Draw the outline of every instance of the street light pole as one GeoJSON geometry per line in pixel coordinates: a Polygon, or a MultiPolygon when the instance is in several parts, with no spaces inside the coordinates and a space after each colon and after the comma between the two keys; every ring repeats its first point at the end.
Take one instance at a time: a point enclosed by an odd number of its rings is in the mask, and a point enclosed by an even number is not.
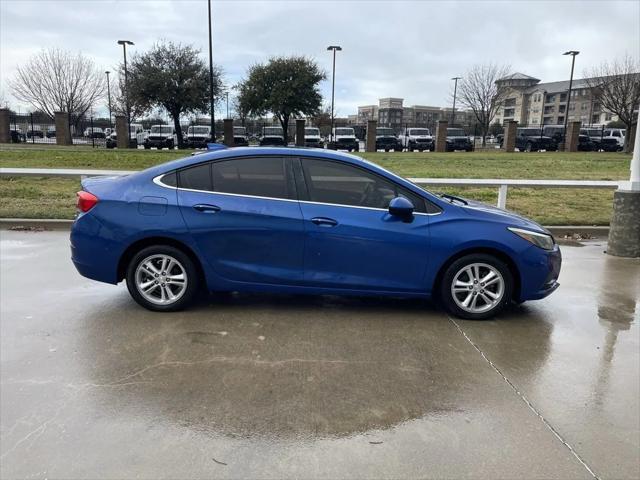
{"type": "Polygon", "coordinates": [[[211,5],[211,0],[208,0],[208,29],[209,51],[209,84],[210,90],[211,128],[212,141],[216,142],[215,127],[214,97],[213,67],[212,37],[211,5]]]}
{"type": "Polygon", "coordinates": [[[109,118],[109,126],[111,129],[112,123],[112,110],[111,106],[110,85],[110,79],[109,74],[110,76],[110,71],[105,71],[105,72],[107,79],[108,100],[109,118]]]}
{"type": "Polygon", "coordinates": [[[453,97],[452,114],[451,123],[453,127],[455,124],[455,108],[456,104],[457,86],[458,80],[462,78],[463,77],[452,77],[452,80],[454,80],[454,93],[453,97]]]}
{"type": "Polygon", "coordinates": [[[229,92],[225,92],[226,100],[226,109],[227,113],[226,118],[229,119],[229,92]]]}
{"type": "Polygon", "coordinates": [[[578,51],[568,51],[562,54],[565,55],[572,55],[572,60],[570,78],[568,93],[566,109],[564,119],[563,138],[563,142],[564,148],[566,151],[566,137],[568,121],[569,111],[571,99],[572,87],[572,83],[574,70],[575,58],[580,52],[578,51]]]}
{"type": "Polygon", "coordinates": [[[336,55],[336,51],[340,51],[343,49],[339,46],[330,46],[326,49],[329,51],[333,51],[333,58],[332,81],[332,89],[331,112],[331,132],[330,136],[332,143],[334,137],[333,133],[334,127],[334,108],[335,86],[335,69],[336,55]]]}
{"type": "Polygon", "coordinates": [[[127,119],[127,128],[130,133],[130,108],[129,93],[128,78],[127,63],[126,46],[129,45],[133,46],[135,44],[128,40],[118,40],[118,44],[123,46],[124,63],[125,85],[125,104],[127,119]]]}

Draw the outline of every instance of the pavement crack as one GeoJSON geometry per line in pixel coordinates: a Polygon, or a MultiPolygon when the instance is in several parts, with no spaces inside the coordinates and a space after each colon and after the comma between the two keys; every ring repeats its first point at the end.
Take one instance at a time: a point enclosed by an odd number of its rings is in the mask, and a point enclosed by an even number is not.
{"type": "Polygon", "coordinates": [[[455,320],[450,315],[448,318],[459,332],[466,340],[482,357],[489,365],[503,380],[513,391],[544,424],[553,434],[570,452],[574,457],[589,473],[595,480],[601,480],[599,476],[594,472],[586,462],[567,441],[563,437],[532,403],[523,392],[520,391],[512,381],[508,378],[502,372],[488,357],[478,345],[471,340],[471,339],[455,320]]]}

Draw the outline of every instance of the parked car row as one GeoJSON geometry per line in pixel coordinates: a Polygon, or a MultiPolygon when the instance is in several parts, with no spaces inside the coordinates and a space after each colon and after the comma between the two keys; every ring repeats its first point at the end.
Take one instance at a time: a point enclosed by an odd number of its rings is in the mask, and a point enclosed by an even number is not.
{"type": "MultiPolygon", "coordinates": [[[[542,127],[522,127],[517,129],[516,136],[515,147],[520,151],[528,152],[537,151],[557,151],[559,144],[564,141],[564,127],[556,125],[546,125],[542,127]]],[[[577,147],[578,151],[602,151],[611,152],[620,151],[624,148],[625,134],[625,130],[613,128],[606,129],[591,127],[585,127],[580,130],[577,147]]],[[[498,135],[498,140],[501,148],[503,147],[504,135],[498,135]]]]}

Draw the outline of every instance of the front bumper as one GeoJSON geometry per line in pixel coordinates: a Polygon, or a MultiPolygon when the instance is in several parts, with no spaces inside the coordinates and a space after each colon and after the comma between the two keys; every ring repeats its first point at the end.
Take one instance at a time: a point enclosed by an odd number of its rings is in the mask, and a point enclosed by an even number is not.
{"type": "Polygon", "coordinates": [[[527,258],[521,271],[521,281],[522,285],[520,295],[520,301],[542,299],[554,292],[560,285],[558,281],[561,269],[562,257],[559,247],[556,244],[553,251],[546,251],[534,246],[530,247],[530,251],[527,254],[527,258]]]}
{"type": "Polygon", "coordinates": [[[152,146],[167,146],[173,143],[173,139],[164,138],[162,139],[155,139],[147,138],[145,141],[146,144],[152,146]]]}

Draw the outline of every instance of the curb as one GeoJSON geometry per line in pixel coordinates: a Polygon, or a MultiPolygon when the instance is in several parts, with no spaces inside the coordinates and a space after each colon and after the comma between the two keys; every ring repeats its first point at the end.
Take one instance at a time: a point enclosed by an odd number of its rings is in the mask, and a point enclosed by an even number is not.
{"type": "MultiPolygon", "coordinates": [[[[35,219],[13,218],[0,218],[0,229],[9,229],[19,227],[23,227],[26,229],[63,230],[69,230],[74,220],[62,219],[35,219]]],[[[609,231],[609,226],[547,226],[546,228],[556,237],[561,238],[565,236],[569,236],[578,235],[582,237],[607,238],[609,231]]]]}
{"type": "Polygon", "coordinates": [[[607,239],[609,232],[609,226],[546,226],[547,229],[558,239],[565,237],[579,236],[583,238],[590,238],[607,239]]]}
{"type": "Polygon", "coordinates": [[[53,230],[69,230],[74,220],[60,219],[34,219],[12,218],[0,218],[0,229],[6,230],[11,229],[21,229],[20,226],[26,230],[32,229],[53,230]]]}

